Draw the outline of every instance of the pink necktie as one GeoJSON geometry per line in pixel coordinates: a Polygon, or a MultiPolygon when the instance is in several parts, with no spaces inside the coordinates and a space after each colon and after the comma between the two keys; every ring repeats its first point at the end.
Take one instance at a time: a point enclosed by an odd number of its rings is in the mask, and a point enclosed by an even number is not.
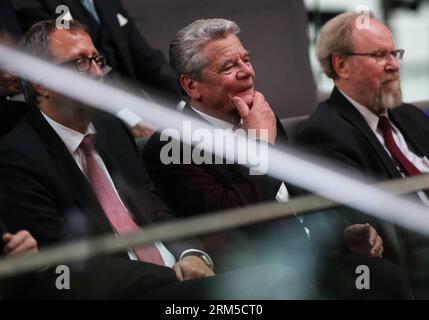
{"type": "MultiPolygon", "coordinates": [[[[139,226],[133,220],[121,202],[109,179],[103,170],[97,162],[94,155],[95,151],[90,136],[85,136],[80,146],[84,152],[86,163],[86,169],[89,180],[96,195],[110,223],[119,235],[121,234],[133,232],[139,230],[139,226]]],[[[157,247],[153,244],[147,244],[134,249],[139,259],[139,260],[164,266],[165,264],[157,247]]]]}

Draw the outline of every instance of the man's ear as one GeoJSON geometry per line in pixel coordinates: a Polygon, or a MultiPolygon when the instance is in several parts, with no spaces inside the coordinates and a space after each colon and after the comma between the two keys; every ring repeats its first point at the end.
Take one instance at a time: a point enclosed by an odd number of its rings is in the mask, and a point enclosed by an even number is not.
{"type": "Polygon", "coordinates": [[[196,100],[200,100],[201,96],[199,90],[199,86],[200,82],[194,79],[193,79],[187,75],[180,75],[180,76],[179,80],[182,87],[186,92],[191,99],[196,100]]]}
{"type": "Polygon", "coordinates": [[[348,60],[346,56],[338,55],[333,54],[331,58],[332,65],[335,71],[339,78],[348,80],[350,76],[349,60],[348,60]]]}
{"type": "Polygon", "coordinates": [[[49,97],[49,90],[42,85],[41,84],[31,83],[32,86],[36,92],[38,96],[41,96],[47,98],[49,97]]]}

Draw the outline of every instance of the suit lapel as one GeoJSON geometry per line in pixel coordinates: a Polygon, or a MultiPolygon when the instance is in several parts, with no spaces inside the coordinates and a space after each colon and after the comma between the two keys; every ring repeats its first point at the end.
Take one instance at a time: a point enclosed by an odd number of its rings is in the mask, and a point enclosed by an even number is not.
{"type": "Polygon", "coordinates": [[[89,218],[95,222],[94,226],[99,230],[107,231],[111,229],[102,209],[98,202],[94,193],[89,183],[63,142],[60,138],[47,122],[38,110],[32,110],[28,116],[28,120],[42,140],[60,177],[66,182],[65,184],[75,200],[77,205],[83,212],[87,213],[89,218]]]}
{"type": "Polygon", "coordinates": [[[335,87],[329,99],[329,103],[333,105],[348,122],[351,126],[355,128],[364,136],[371,146],[376,152],[386,170],[391,177],[401,177],[400,173],[397,169],[394,163],[381,144],[363,117],[355,107],[341,94],[339,90],[335,87]]]}

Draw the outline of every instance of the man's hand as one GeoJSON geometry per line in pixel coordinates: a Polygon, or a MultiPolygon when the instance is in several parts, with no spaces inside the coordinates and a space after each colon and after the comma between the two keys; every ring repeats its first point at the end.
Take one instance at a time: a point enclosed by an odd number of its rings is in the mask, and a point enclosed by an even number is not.
{"type": "Polygon", "coordinates": [[[214,276],[215,274],[211,268],[207,266],[203,260],[197,256],[186,256],[172,267],[176,274],[177,279],[180,281],[196,279],[214,276]]]}
{"type": "Polygon", "coordinates": [[[21,93],[21,89],[18,78],[14,75],[8,72],[3,69],[0,69],[0,95],[2,96],[15,95],[21,93]]]}
{"type": "Polygon", "coordinates": [[[156,130],[147,125],[142,121],[139,121],[131,130],[134,137],[135,138],[142,138],[146,137],[148,138],[152,136],[155,131],[156,130]]]}
{"type": "Polygon", "coordinates": [[[245,129],[256,129],[256,137],[261,139],[260,130],[263,129],[268,130],[268,143],[274,144],[277,133],[276,123],[276,119],[275,115],[270,106],[263,95],[259,92],[255,91],[252,107],[251,108],[239,97],[234,97],[232,100],[242,120],[245,129]]]}
{"type": "Polygon", "coordinates": [[[384,251],[382,238],[378,234],[376,230],[370,225],[368,224],[355,224],[348,227],[344,230],[343,236],[348,248],[351,252],[355,254],[373,257],[378,257],[382,258],[383,252],[384,251]]]}
{"type": "Polygon", "coordinates": [[[4,249],[5,253],[10,256],[14,256],[19,254],[23,254],[34,253],[38,252],[38,246],[36,241],[28,231],[22,230],[14,235],[6,232],[3,236],[3,240],[5,244],[4,249]]]}

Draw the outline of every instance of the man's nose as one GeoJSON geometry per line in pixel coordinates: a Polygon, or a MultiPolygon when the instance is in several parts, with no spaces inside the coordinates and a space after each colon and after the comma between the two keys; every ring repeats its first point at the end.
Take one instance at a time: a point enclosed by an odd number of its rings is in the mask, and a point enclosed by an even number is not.
{"type": "Polygon", "coordinates": [[[393,54],[389,54],[387,59],[386,66],[385,65],[386,70],[393,71],[399,71],[400,67],[400,63],[398,59],[393,54]]]}
{"type": "Polygon", "coordinates": [[[89,71],[90,75],[94,78],[99,79],[103,78],[103,72],[100,67],[95,61],[91,61],[91,67],[89,71]]]}
{"type": "Polygon", "coordinates": [[[242,78],[246,78],[250,76],[252,68],[250,63],[247,63],[241,60],[240,59],[239,66],[240,70],[237,73],[237,78],[241,79],[242,78]]]}

